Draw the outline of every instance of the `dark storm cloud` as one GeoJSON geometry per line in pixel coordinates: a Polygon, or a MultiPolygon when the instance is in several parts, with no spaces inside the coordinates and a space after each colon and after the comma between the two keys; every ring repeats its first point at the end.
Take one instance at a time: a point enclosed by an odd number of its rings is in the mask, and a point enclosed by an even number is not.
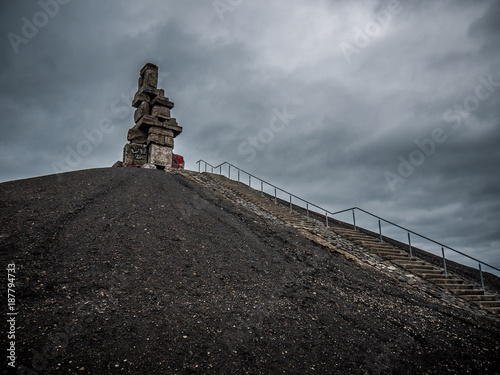
{"type": "Polygon", "coordinates": [[[173,113],[185,130],[176,143],[176,151],[186,157],[188,169],[197,169],[196,162],[200,157],[215,164],[227,160],[332,210],[360,206],[489,261],[500,266],[499,165],[500,117],[500,78],[498,1],[408,1],[316,2],[245,1],[216,10],[212,2],[148,0],[140,3],[127,1],[82,2],[70,1],[60,7],[17,54],[7,36],[11,31],[22,36],[23,16],[30,21],[42,9],[38,2],[2,3],[1,106],[3,117],[0,155],[3,161],[0,171],[2,181],[54,173],[54,165],[67,164],[68,148],[74,150],[90,134],[97,138],[92,150],[67,169],[109,166],[120,158],[127,131],[133,122],[130,104],[141,66],[150,61],[160,66],[160,85],[176,104],[173,113]],[[419,163],[404,177],[398,171],[402,159],[419,163]],[[392,186],[387,180],[387,171],[399,179],[392,186]],[[344,45],[351,45],[351,53],[346,55],[344,45]],[[478,90],[481,82],[494,82],[478,90]],[[438,144],[432,135],[442,134],[438,144]]]}

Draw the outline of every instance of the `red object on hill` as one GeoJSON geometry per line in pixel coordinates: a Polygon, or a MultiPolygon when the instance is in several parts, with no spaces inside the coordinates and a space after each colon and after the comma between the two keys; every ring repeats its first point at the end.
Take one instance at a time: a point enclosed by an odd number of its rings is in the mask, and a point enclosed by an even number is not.
{"type": "Polygon", "coordinates": [[[184,169],[184,160],[183,156],[173,154],[172,157],[172,168],[177,169],[184,169]]]}

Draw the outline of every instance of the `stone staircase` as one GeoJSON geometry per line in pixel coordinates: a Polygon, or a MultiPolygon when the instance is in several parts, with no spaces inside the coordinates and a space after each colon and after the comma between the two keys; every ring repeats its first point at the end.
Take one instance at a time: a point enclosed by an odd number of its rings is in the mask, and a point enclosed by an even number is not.
{"type": "Polygon", "coordinates": [[[495,314],[500,314],[500,301],[494,294],[488,294],[482,289],[466,282],[458,277],[445,273],[444,269],[435,266],[414,256],[410,257],[409,253],[403,250],[398,249],[388,244],[367,235],[351,229],[336,227],[329,229],[341,236],[365,248],[396,265],[405,269],[410,272],[431,282],[468,301],[476,304],[488,311],[495,314]]]}
{"type": "MultiPolygon", "coordinates": [[[[469,283],[454,275],[446,274],[444,270],[414,256],[410,257],[409,253],[368,235],[355,230],[336,226],[328,227],[333,233],[358,245],[402,268],[458,296],[463,299],[479,306],[483,309],[493,314],[500,315],[500,298],[496,295],[487,293],[479,287],[469,283]]],[[[295,211],[290,212],[289,208],[281,204],[275,204],[274,200],[262,195],[262,193],[243,184],[220,175],[206,173],[209,177],[242,198],[261,208],[275,217],[296,228],[314,232],[320,227],[324,229],[325,225],[314,219],[308,220],[306,216],[295,211]]]]}

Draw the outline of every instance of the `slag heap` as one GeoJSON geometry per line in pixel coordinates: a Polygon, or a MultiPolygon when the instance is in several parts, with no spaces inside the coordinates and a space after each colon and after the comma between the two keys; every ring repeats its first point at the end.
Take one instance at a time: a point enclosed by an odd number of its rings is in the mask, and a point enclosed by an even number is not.
{"type": "MultiPolygon", "coordinates": [[[[147,168],[156,168],[160,169],[171,168],[173,160],[174,139],[184,130],[178,124],[175,118],[171,118],[171,111],[175,105],[164,95],[164,89],[157,89],[158,81],[158,66],[148,63],[141,69],[138,84],[138,90],[132,102],[132,106],[136,109],[134,115],[135,125],[128,130],[127,140],[131,142],[124,146],[123,165],[147,168]]],[[[176,161],[174,156],[174,166],[176,161]]]]}

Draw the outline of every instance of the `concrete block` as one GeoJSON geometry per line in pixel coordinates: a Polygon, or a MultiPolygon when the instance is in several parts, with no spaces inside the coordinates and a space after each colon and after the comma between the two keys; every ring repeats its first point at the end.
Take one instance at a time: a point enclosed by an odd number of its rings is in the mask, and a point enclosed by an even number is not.
{"type": "Polygon", "coordinates": [[[152,100],[151,104],[154,105],[158,105],[166,107],[171,110],[174,106],[174,103],[172,102],[167,98],[162,95],[159,95],[152,100]]]}
{"type": "Polygon", "coordinates": [[[146,85],[152,87],[157,88],[158,82],[158,69],[154,70],[148,69],[140,76],[143,80],[143,85],[146,85]]]}
{"type": "Polygon", "coordinates": [[[175,118],[171,118],[167,120],[159,123],[161,124],[159,126],[172,131],[173,133],[174,138],[176,137],[182,132],[183,128],[180,126],[178,126],[178,124],[175,118]]]}
{"type": "Polygon", "coordinates": [[[140,129],[140,128],[136,125],[128,130],[127,139],[129,141],[133,143],[140,144],[146,143],[148,133],[147,132],[140,129]]]}
{"type": "Polygon", "coordinates": [[[167,108],[167,107],[156,105],[155,104],[152,108],[151,113],[152,116],[156,117],[161,120],[166,120],[171,118],[171,114],[170,109],[167,108]]]}
{"type": "Polygon", "coordinates": [[[160,90],[153,86],[146,85],[145,82],[137,92],[136,95],[140,95],[147,96],[152,100],[160,94],[160,90]]]}
{"type": "Polygon", "coordinates": [[[161,127],[154,126],[149,128],[148,134],[157,134],[170,137],[173,137],[173,133],[172,131],[161,127]]]}
{"type": "Polygon", "coordinates": [[[123,157],[123,166],[141,166],[147,162],[147,149],[144,145],[140,144],[136,144],[130,143],[132,144],[126,144],[124,148],[123,157]]]}
{"type": "Polygon", "coordinates": [[[162,146],[152,143],[148,146],[148,163],[163,167],[170,168],[172,164],[172,147],[162,146]]]}
{"type": "Polygon", "coordinates": [[[148,102],[142,102],[139,106],[134,113],[134,122],[136,123],[145,115],[149,115],[150,111],[150,106],[148,102]]]}
{"type": "Polygon", "coordinates": [[[140,72],[140,76],[144,76],[144,75],[148,70],[153,71],[159,72],[157,71],[159,70],[158,66],[152,63],[147,63],[141,68],[140,72]]]}
{"type": "Polygon", "coordinates": [[[135,108],[137,108],[144,102],[145,102],[149,103],[151,100],[150,96],[148,95],[136,93],[132,102],[132,106],[135,108]]]}
{"type": "Polygon", "coordinates": [[[171,147],[172,149],[174,146],[174,139],[175,138],[166,136],[159,134],[149,134],[147,138],[147,145],[154,143],[158,145],[171,147]]]}
{"type": "Polygon", "coordinates": [[[148,115],[144,115],[139,121],[136,125],[140,130],[147,132],[151,126],[162,126],[162,123],[155,117],[148,115]]]}

